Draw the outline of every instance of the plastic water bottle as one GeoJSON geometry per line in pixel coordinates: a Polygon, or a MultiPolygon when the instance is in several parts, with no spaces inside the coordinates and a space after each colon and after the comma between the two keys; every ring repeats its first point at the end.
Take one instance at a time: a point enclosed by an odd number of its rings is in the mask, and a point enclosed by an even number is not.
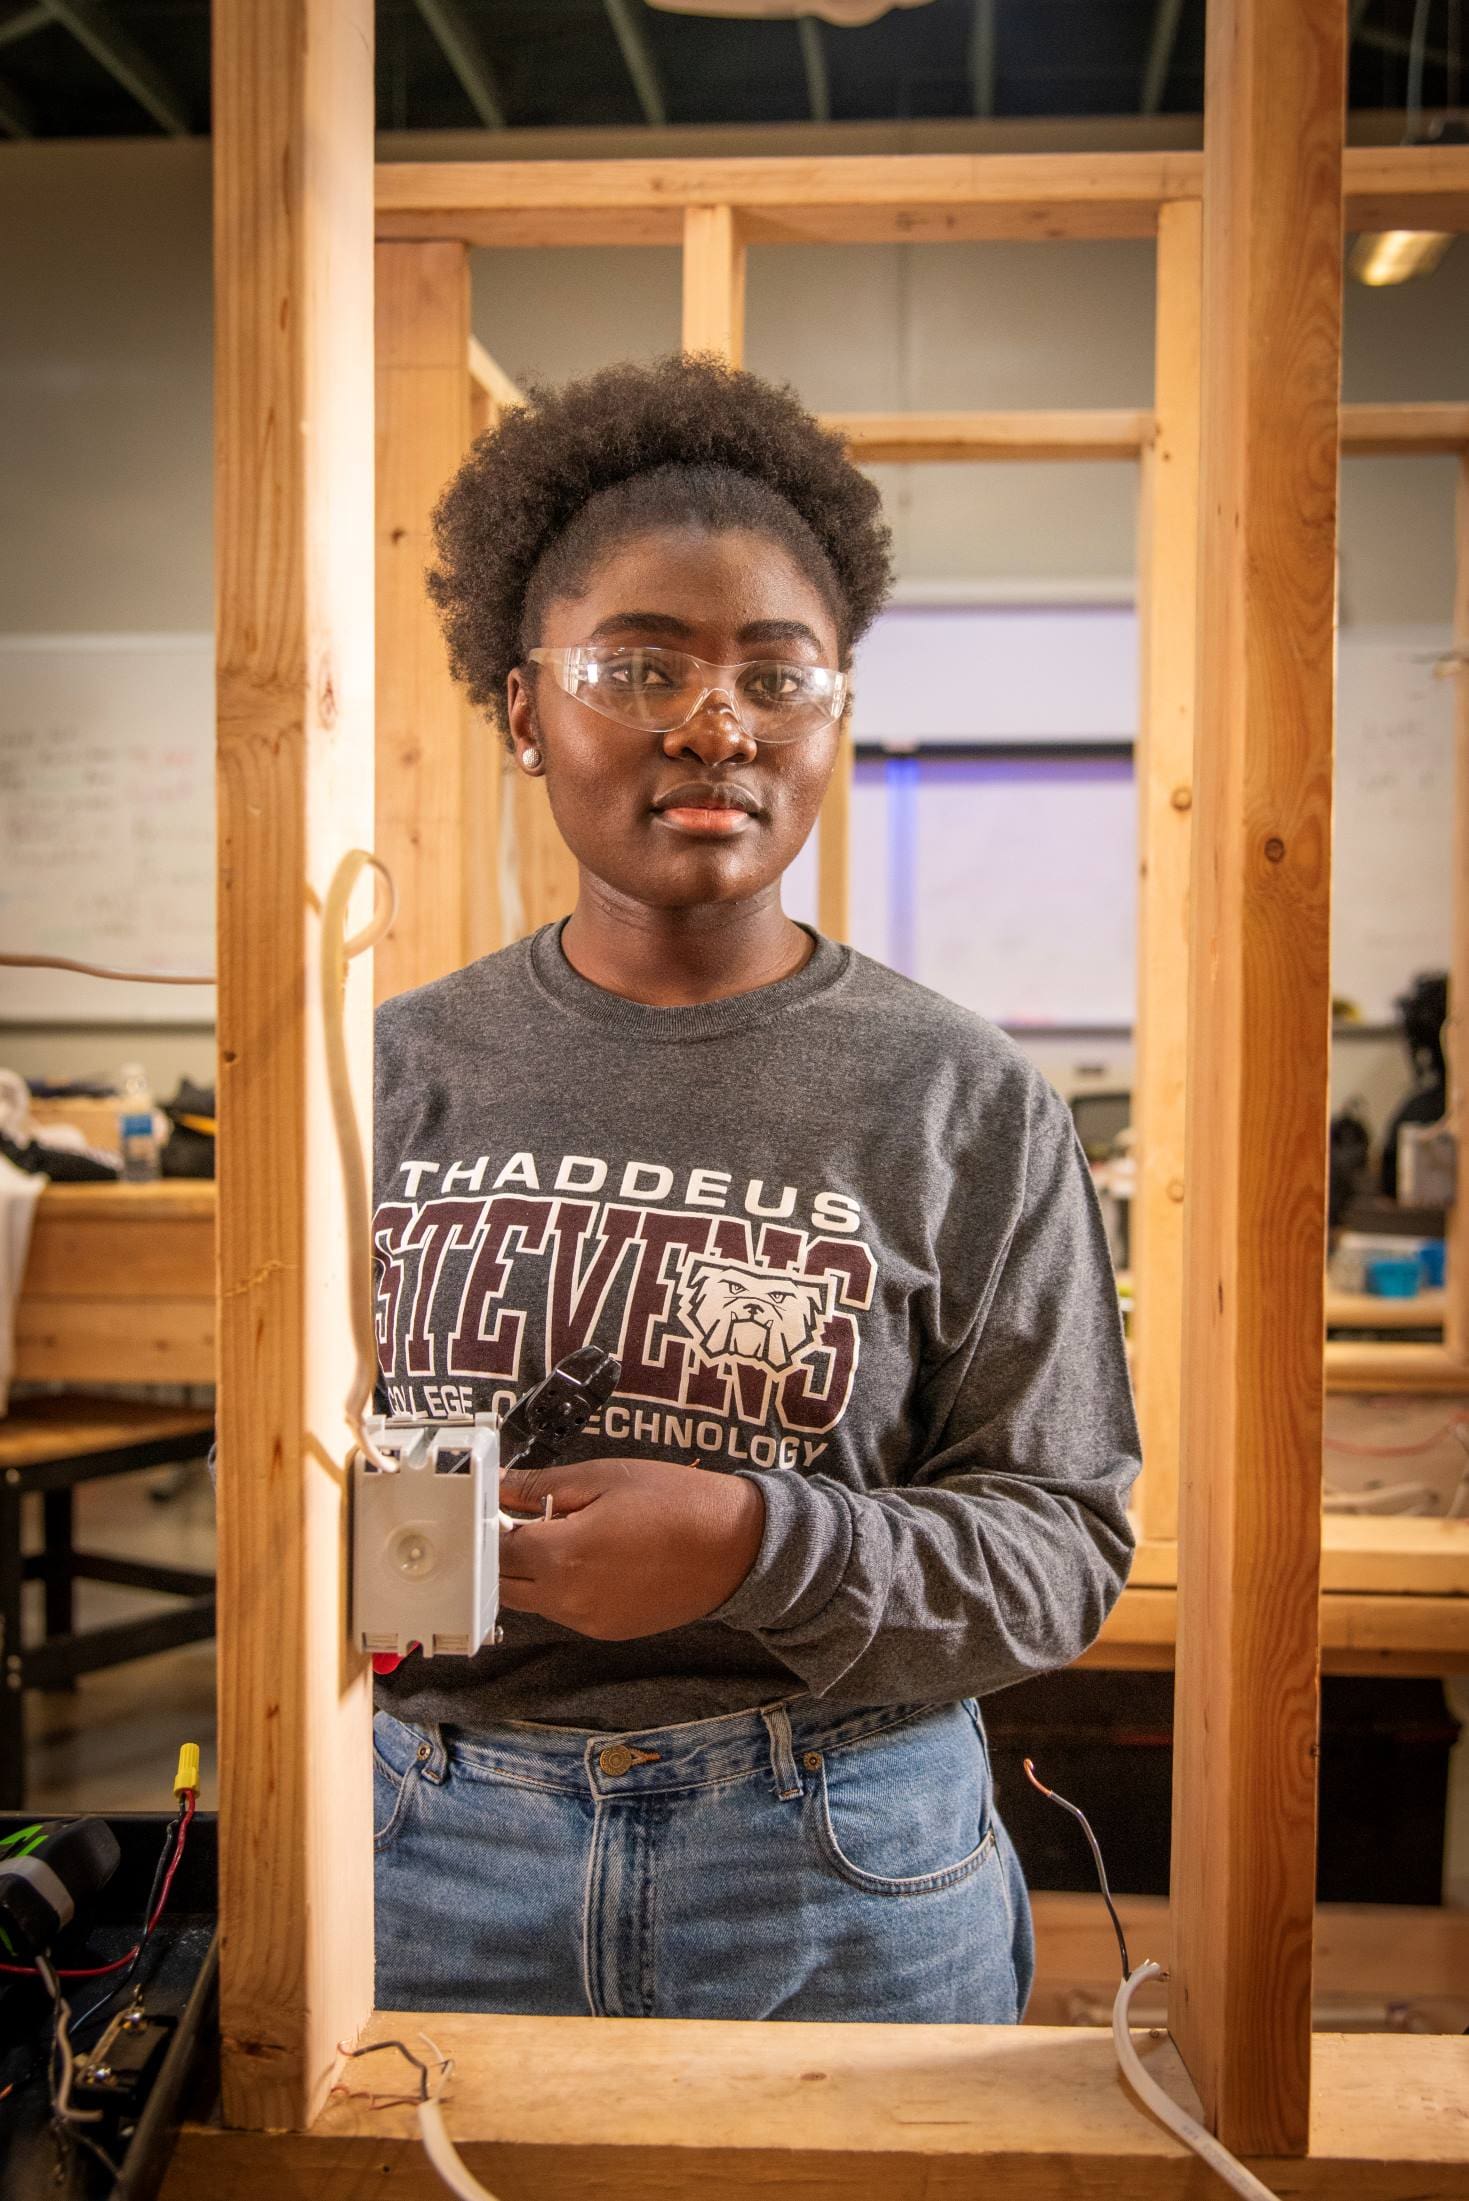
{"type": "Polygon", "coordinates": [[[152,1099],[145,1072],[140,1064],[130,1062],[122,1070],[118,1118],[123,1180],[129,1182],[150,1182],[159,1178],[161,1170],[152,1099]]]}

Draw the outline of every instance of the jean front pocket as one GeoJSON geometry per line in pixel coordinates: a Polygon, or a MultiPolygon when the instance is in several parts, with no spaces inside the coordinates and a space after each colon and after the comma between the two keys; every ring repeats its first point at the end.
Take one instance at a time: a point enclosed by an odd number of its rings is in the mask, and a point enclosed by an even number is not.
{"type": "Polygon", "coordinates": [[[980,1869],[995,1852],[991,1783],[985,1747],[967,1706],[953,1705],[922,1714],[891,1728],[823,1753],[810,1753],[819,1763],[819,1777],[813,1801],[816,1838],[826,1863],[853,1887],[870,1894],[920,1895],[953,1887],[980,1869]]]}
{"type": "Polygon", "coordinates": [[[414,1796],[420,1786],[420,1763],[427,1750],[412,1729],[381,1711],[375,1716],[373,1741],[374,1851],[380,1854],[395,1840],[405,1821],[414,1796]]]}

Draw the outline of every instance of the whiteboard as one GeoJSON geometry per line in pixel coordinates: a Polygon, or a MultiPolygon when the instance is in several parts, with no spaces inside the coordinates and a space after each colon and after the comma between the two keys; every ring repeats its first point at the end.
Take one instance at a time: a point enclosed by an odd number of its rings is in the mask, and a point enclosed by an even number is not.
{"type": "Polygon", "coordinates": [[[853,945],[997,1023],[1013,1026],[1130,1026],[1135,988],[1136,810],[1131,762],[1104,757],[945,758],[946,745],[1050,747],[1133,742],[1138,716],[1139,643],[1135,608],[1128,602],[969,602],[952,599],[895,604],[877,620],[854,657],[853,731],[857,743],[884,747],[890,759],[858,761],[852,806],[853,945]],[[941,753],[903,759],[912,747],[941,753]]]}
{"type": "MultiPolygon", "coordinates": [[[[856,659],[856,737],[899,758],[913,745],[940,751],[896,768],[884,759],[859,764],[852,811],[855,945],[999,1023],[1046,1025],[1131,1024],[1135,1001],[1135,814],[1131,767],[1101,758],[945,759],[943,746],[1133,740],[1137,721],[1137,632],[1134,612],[1118,605],[1001,606],[976,603],[899,606],[879,619],[856,659]]],[[[1451,940],[1453,872],[1454,684],[1433,672],[1451,643],[1446,627],[1429,624],[1349,628],[1340,635],[1333,835],[1332,991],[1355,1002],[1368,1024],[1393,1022],[1393,1002],[1419,971],[1446,968],[1451,940]]]]}
{"type": "Polygon", "coordinates": [[[1133,1019],[1135,980],[1135,804],[1130,760],[1033,758],[861,760],[857,767],[852,801],[853,945],[998,1024],[1013,1026],[1129,1026],[1133,1019]]]}
{"type": "Polygon", "coordinates": [[[1139,646],[1136,613],[1130,603],[1010,604],[950,603],[896,605],[882,614],[855,651],[853,671],[853,731],[856,742],[895,748],[950,742],[1113,742],[1133,740],[1138,714],[1139,646]]]}
{"type": "MultiPolygon", "coordinates": [[[[214,955],[214,723],[213,638],[208,634],[70,635],[0,637],[0,949],[39,952],[133,970],[212,971],[214,955]]],[[[0,1014],[8,1022],[169,1024],[213,1022],[215,989],[108,982],[72,973],[0,969],[0,1014]]]]}
{"type": "Polygon", "coordinates": [[[1355,1001],[1367,1023],[1394,1021],[1393,1001],[1420,971],[1447,969],[1452,935],[1455,708],[1454,680],[1435,677],[1434,664],[1451,648],[1448,628],[1426,625],[1346,630],[1339,645],[1336,772],[1333,837],[1332,990],[1355,1001]]]}

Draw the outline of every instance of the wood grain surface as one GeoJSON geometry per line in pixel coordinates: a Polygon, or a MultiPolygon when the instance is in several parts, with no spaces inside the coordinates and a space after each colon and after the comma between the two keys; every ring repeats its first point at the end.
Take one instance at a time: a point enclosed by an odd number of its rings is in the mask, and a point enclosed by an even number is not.
{"type": "MultiPolygon", "coordinates": [[[[373,840],[373,286],[371,209],[373,12],[370,0],[218,0],[213,16],[219,880],[220,1672],[220,1843],[222,2076],[226,2117],[250,2127],[306,2125],[332,2083],[338,2039],[356,2032],[372,2005],[370,1676],[347,1646],[343,1403],[354,1363],[344,1286],[345,1229],[320,1035],[318,911],[341,857],[373,840]]],[[[347,985],[349,1051],[369,1150],[371,975],[357,962],[347,985]]]]}
{"type": "Polygon", "coordinates": [[[471,745],[493,746],[496,738],[471,712],[449,670],[446,645],[424,582],[433,554],[430,520],[434,505],[468,450],[471,434],[471,386],[468,366],[470,283],[468,249],[452,242],[378,244],[375,256],[376,392],[376,849],[393,874],[399,897],[395,923],[374,954],[374,997],[380,1001],[459,968],[475,953],[467,936],[466,913],[474,867],[495,870],[498,838],[494,818],[483,814],[485,790],[499,785],[473,776],[471,745]]]}
{"type": "Polygon", "coordinates": [[[746,250],[738,218],[729,205],[691,205],[684,213],[682,261],[682,349],[690,353],[712,353],[736,368],[743,364],[745,309],[746,250]]]}
{"type": "MultiPolygon", "coordinates": [[[[376,218],[379,236],[462,239],[474,244],[523,246],[679,243],[689,205],[728,205],[741,210],[747,242],[863,242],[1152,235],[1163,203],[1201,196],[1204,162],[1196,152],[1079,152],[1037,154],[933,154],[656,160],[496,162],[388,162],[377,169],[376,218]]],[[[1343,210],[1346,229],[1469,228],[1469,147],[1353,147],[1342,156],[1343,210]]]]}
{"type": "Polygon", "coordinates": [[[1318,1707],[1326,1136],[1330,1038],[1329,925],[1341,303],[1341,174],[1346,36],[1339,0],[1213,0],[1207,26],[1202,341],[1200,602],[1193,824],[1179,1577],[1172,1881],[1175,1941],[1172,2029],[1218,2136],[1236,2152],[1301,2153],[1307,2145],[1311,2095],[1310,2012],[1318,1707]]]}
{"type": "Polygon", "coordinates": [[[1135,774],[1138,804],[1138,925],[1134,1093],[1137,1184],[1132,1213],[1135,1297],[1130,1337],[1143,1466],[1136,1499],[1141,1528],[1148,1538],[1177,1536],[1181,1396],[1187,1024],[1196,660],[1201,257],[1201,216],[1197,201],[1180,201],[1161,209],[1157,250],[1154,429],[1142,461],[1139,599],[1141,712],[1135,774]]]}
{"type": "MultiPolygon", "coordinates": [[[[1110,2035],[1094,2029],[708,2023],[377,2014],[368,2037],[430,2038],[457,2063],[445,2106],[446,2124],[472,2170],[503,2201],[739,2201],[759,2194],[794,2201],[976,2201],[1210,2201],[1222,2190],[1212,2172],[1136,2105],[1118,2080],[1110,2035]]],[[[1458,2201],[1469,2194],[1462,2043],[1450,2038],[1323,2036],[1308,2161],[1254,2161],[1273,2192],[1301,2201],[1458,2201]]],[[[164,2201],[361,2201],[378,2194],[432,2201],[444,2192],[426,2163],[409,2112],[335,2097],[310,2135],[243,2136],[186,2128],[171,2166],[164,2201]]],[[[1140,2055],[1175,2098],[1190,2101],[1188,2081],[1165,2034],[1137,2034],[1140,2055]]]]}

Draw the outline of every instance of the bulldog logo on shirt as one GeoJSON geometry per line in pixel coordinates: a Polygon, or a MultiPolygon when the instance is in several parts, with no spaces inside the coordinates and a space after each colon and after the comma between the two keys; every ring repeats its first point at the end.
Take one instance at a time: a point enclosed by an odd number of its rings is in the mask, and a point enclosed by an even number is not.
{"type": "Polygon", "coordinates": [[[719,1258],[690,1256],[685,1259],[680,1290],[682,1319],[708,1361],[736,1360],[781,1373],[793,1365],[811,1346],[819,1319],[829,1311],[831,1278],[810,1279],[761,1264],[741,1264],[719,1258]]]}

